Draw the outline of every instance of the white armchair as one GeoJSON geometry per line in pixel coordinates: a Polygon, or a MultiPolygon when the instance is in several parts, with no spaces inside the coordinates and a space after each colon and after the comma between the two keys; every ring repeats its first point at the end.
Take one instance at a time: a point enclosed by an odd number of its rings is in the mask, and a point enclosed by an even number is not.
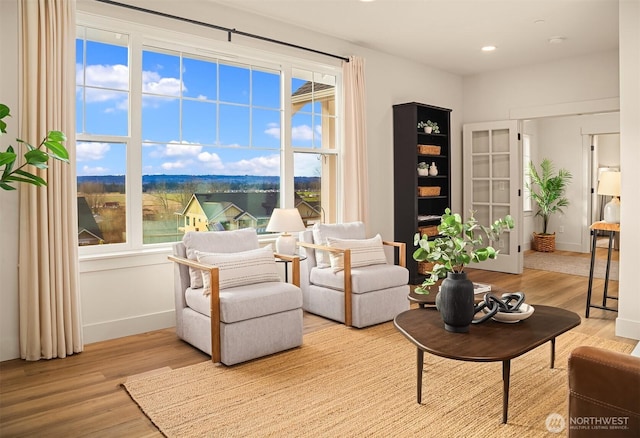
{"type": "Polygon", "coordinates": [[[392,320],[399,313],[409,308],[409,273],[405,266],[405,243],[384,241],[378,236],[371,239],[365,239],[365,228],[362,221],[342,224],[317,224],[311,229],[300,232],[298,245],[307,259],[301,262],[301,287],[303,295],[303,310],[344,323],[348,326],[364,327],[392,320]],[[398,251],[398,265],[387,262],[383,246],[389,246],[398,251]]]}
{"type": "Polygon", "coordinates": [[[282,282],[277,270],[273,251],[269,248],[260,248],[256,232],[253,228],[233,231],[189,232],[185,234],[183,241],[173,245],[174,255],[168,258],[175,262],[174,282],[176,315],[176,332],[180,338],[212,356],[212,361],[231,365],[296,347],[302,344],[303,326],[302,295],[299,287],[299,257],[279,255],[277,257],[291,261],[294,285],[282,282]]]}

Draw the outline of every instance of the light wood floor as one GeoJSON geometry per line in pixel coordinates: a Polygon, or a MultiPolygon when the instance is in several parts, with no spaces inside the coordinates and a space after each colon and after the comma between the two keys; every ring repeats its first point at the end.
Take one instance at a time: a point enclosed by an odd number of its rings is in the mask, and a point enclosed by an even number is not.
{"type": "MultiPolygon", "coordinates": [[[[174,369],[208,360],[208,356],[177,339],[172,328],[88,345],[84,352],[64,359],[34,362],[13,360],[0,363],[0,437],[158,437],[162,436],[143,414],[120,386],[129,376],[166,367],[174,369]]],[[[525,292],[529,303],[543,303],[568,309],[584,317],[587,278],[549,272],[526,269],[522,276],[468,269],[471,280],[495,284],[508,290],[525,292]]],[[[574,330],[584,333],[635,344],[633,340],[616,337],[614,331],[615,313],[592,308],[590,317],[574,330]]],[[[305,334],[330,326],[333,322],[306,313],[304,318],[305,334]]],[[[594,284],[595,298],[601,297],[603,280],[595,279],[594,284]]],[[[610,291],[617,294],[617,282],[610,281],[610,291]]],[[[597,256],[602,257],[600,249],[597,256]]]]}

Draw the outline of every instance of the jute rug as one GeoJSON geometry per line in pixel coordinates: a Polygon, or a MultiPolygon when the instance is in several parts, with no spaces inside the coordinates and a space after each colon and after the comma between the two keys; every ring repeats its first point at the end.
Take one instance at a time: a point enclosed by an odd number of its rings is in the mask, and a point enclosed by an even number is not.
{"type": "Polygon", "coordinates": [[[559,436],[546,431],[545,420],[552,412],[566,416],[567,382],[567,362],[569,351],[580,345],[592,345],[629,353],[631,345],[570,332],[559,337],[556,343],[556,369],[549,369],[550,346],[544,345],[512,361],[508,424],[502,425],[502,390],[501,363],[478,363],[455,361],[426,354],[422,405],[416,403],[416,349],[389,323],[364,329],[351,329],[340,325],[305,335],[303,347],[228,368],[207,362],[179,369],[132,377],[123,385],[133,399],[163,434],[169,437],[427,437],[524,437],[559,436]]]}
{"type": "MultiPolygon", "coordinates": [[[[535,269],[588,277],[590,268],[590,257],[577,257],[554,254],[555,253],[533,252],[527,252],[524,256],[524,268],[535,269]]],[[[594,270],[594,278],[605,278],[606,264],[606,260],[596,259],[594,270]]],[[[612,260],[611,263],[609,276],[610,280],[618,280],[618,261],[612,260]]]]}

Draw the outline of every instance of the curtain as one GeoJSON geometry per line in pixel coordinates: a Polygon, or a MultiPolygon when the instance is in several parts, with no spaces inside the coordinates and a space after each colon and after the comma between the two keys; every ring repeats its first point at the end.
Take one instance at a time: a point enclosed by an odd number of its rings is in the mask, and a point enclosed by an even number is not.
{"type": "Polygon", "coordinates": [[[33,144],[39,143],[49,130],[60,130],[68,136],[65,145],[69,150],[71,164],[49,159],[49,169],[37,173],[49,183],[45,188],[24,184],[20,185],[19,274],[20,353],[23,359],[34,360],[66,357],[83,349],[77,254],[77,202],[75,164],[75,0],[29,0],[20,2],[21,26],[21,48],[22,74],[20,84],[20,136],[33,144]]]}
{"type": "Polygon", "coordinates": [[[364,62],[362,58],[351,56],[348,62],[343,62],[345,99],[345,135],[343,169],[343,180],[345,189],[343,199],[343,218],[345,222],[354,221],[362,221],[368,225],[369,204],[368,163],[367,154],[365,85],[364,62]]]}

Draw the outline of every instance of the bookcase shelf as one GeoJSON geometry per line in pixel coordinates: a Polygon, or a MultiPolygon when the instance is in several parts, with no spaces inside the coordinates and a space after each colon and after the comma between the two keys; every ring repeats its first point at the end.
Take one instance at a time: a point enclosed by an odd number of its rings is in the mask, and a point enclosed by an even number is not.
{"type": "Polygon", "coordinates": [[[393,105],[394,171],[394,240],[406,243],[406,258],[412,284],[420,284],[425,276],[418,272],[418,264],[413,260],[414,244],[414,236],[420,227],[439,224],[441,216],[446,208],[451,206],[450,155],[450,116],[451,110],[435,106],[413,102],[393,105]],[[417,166],[420,161],[437,164],[438,176],[418,176],[417,166]],[[440,134],[427,134],[417,129],[418,122],[425,122],[429,120],[438,123],[440,134]],[[436,196],[418,196],[418,186],[440,186],[440,194],[436,196]],[[438,155],[420,154],[418,145],[431,145],[441,147],[438,155]]]}

